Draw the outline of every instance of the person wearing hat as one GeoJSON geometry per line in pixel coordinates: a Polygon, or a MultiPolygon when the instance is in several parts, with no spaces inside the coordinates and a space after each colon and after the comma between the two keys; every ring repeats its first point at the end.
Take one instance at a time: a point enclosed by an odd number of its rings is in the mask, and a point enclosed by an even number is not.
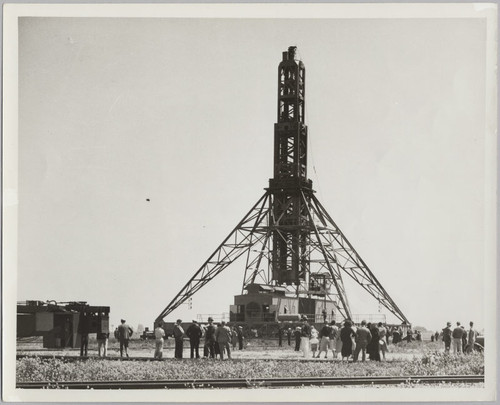
{"type": "Polygon", "coordinates": [[[89,328],[90,324],[89,315],[86,311],[82,311],[80,314],[78,326],[78,332],[80,336],[80,344],[81,342],[80,351],[80,356],[87,356],[88,348],[88,342],[89,328]]]}
{"type": "Polygon", "coordinates": [[[231,359],[231,354],[230,345],[232,334],[231,329],[226,325],[225,321],[221,321],[216,330],[215,335],[218,346],[219,344],[220,356],[220,360],[224,360],[224,352],[226,351],[228,359],[231,359]]]}
{"type": "Polygon", "coordinates": [[[199,349],[200,339],[202,335],[202,331],[199,325],[196,320],[193,320],[191,324],[186,331],[186,335],[190,338],[190,358],[193,359],[195,353],[197,359],[201,358],[199,357],[199,349]]]}
{"type": "Polygon", "coordinates": [[[243,350],[244,345],[243,344],[243,340],[244,338],[243,333],[243,329],[241,325],[239,325],[236,330],[237,334],[239,350],[243,350]]]}
{"type": "Polygon", "coordinates": [[[205,338],[204,353],[211,358],[215,358],[215,345],[216,341],[215,334],[216,329],[214,325],[213,324],[213,318],[209,316],[208,320],[208,324],[206,327],[205,334],[205,338]]]}
{"type": "Polygon", "coordinates": [[[124,357],[123,356],[124,351],[127,358],[128,356],[129,358],[128,349],[129,340],[133,333],[133,329],[128,325],[127,325],[125,320],[121,318],[121,325],[118,326],[118,337],[120,344],[120,357],[124,357]]]}
{"type": "Polygon", "coordinates": [[[452,342],[453,354],[461,354],[462,352],[462,338],[465,333],[466,333],[464,329],[461,326],[460,321],[456,323],[457,326],[453,329],[452,334],[452,338],[453,338],[452,342]]]}
{"type": "Polygon", "coordinates": [[[179,319],[176,321],[176,325],[174,325],[173,333],[175,341],[175,352],[174,357],[177,359],[182,359],[183,355],[183,341],[184,331],[181,325],[182,321],[183,320],[179,319]]]}
{"type": "MultiPolygon", "coordinates": [[[[372,339],[372,334],[364,319],[361,322],[361,326],[356,329],[355,336],[355,348],[353,356],[353,362],[357,362],[360,351],[362,354],[362,362],[366,362],[366,356],[367,348],[372,339]]],[[[378,339],[377,344],[376,351],[378,354],[378,339]]]]}
{"type": "Polygon", "coordinates": [[[348,361],[349,357],[353,354],[353,339],[356,335],[355,331],[353,330],[351,320],[347,319],[343,322],[343,326],[340,331],[341,348],[340,352],[342,361],[348,361]]]}
{"type": "Polygon", "coordinates": [[[443,341],[445,345],[445,353],[449,353],[452,339],[452,335],[451,322],[447,322],[447,326],[442,330],[443,341]]]}

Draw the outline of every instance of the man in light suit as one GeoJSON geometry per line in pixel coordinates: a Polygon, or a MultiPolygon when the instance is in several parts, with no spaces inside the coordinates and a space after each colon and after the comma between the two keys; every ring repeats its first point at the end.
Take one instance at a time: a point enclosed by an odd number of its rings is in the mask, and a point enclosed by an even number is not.
{"type": "Polygon", "coordinates": [[[359,352],[362,351],[362,361],[365,362],[366,360],[366,349],[372,338],[371,332],[366,326],[366,321],[362,319],[361,325],[356,331],[356,346],[353,358],[354,363],[358,360],[359,352]]]}

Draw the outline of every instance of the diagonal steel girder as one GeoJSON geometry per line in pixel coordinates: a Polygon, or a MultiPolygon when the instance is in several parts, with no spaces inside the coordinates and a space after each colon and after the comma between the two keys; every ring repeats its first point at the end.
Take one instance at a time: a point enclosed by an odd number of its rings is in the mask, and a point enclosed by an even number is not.
{"type": "MultiPolygon", "coordinates": [[[[342,277],[338,267],[334,265],[336,264],[335,258],[331,256],[322,240],[310,209],[312,192],[308,199],[301,190],[301,196],[307,210],[310,224],[320,250],[323,255],[326,265],[338,294],[341,305],[338,308],[340,313],[347,319],[352,319],[352,315],[343,283],[342,277]]],[[[310,239],[313,237],[310,234],[310,239]]]]}
{"type": "Polygon", "coordinates": [[[267,228],[262,224],[267,218],[269,210],[267,203],[270,194],[266,191],[263,195],[198,270],[158,316],[155,321],[155,324],[159,322],[187,300],[211,280],[242,255],[254,246],[263,237],[258,237],[259,234],[267,232],[267,228]]]}
{"type": "Polygon", "coordinates": [[[311,205],[317,217],[334,240],[333,249],[333,255],[338,266],[353,279],[359,284],[373,297],[385,307],[394,315],[402,321],[408,324],[410,323],[399,308],[386,291],[357,252],[338,227],[325,209],[313,194],[311,200],[311,205]]]}
{"type": "Polygon", "coordinates": [[[261,242],[261,246],[256,257],[252,258],[251,252],[250,248],[247,252],[247,257],[241,293],[242,295],[246,286],[255,282],[256,277],[259,275],[263,280],[265,284],[269,284],[270,280],[268,276],[264,270],[259,270],[261,263],[263,259],[267,259],[269,264],[270,256],[268,244],[271,238],[271,231],[269,227],[256,243],[261,242]],[[254,269],[248,276],[248,274],[252,267],[254,269]]]}

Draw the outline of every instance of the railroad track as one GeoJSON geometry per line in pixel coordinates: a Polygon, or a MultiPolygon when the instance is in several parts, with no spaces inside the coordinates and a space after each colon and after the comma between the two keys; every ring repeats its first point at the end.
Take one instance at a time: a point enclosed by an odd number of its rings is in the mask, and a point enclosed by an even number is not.
{"type": "Polygon", "coordinates": [[[98,381],[76,382],[33,382],[17,383],[15,388],[26,389],[143,389],[176,389],[225,388],[270,388],[312,386],[318,386],[322,387],[329,386],[370,385],[394,385],[416,383],[436,384],[441,383],[481,383],[485,381],[483,375],[467,376],[418,376],[396,377],[317,377],[295,378],[265,378],[245,379],[239,378],[235,379],[179,380],[137,381],[98,381]]]}

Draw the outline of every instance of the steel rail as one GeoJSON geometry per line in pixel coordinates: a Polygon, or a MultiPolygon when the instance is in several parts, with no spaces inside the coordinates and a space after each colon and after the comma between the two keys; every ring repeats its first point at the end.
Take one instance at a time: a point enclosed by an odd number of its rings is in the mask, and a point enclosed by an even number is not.
{"type": "Polygon", "coordinates": [[[460,376],[418,376],[392,377],[386,376],[376,377],[372,376],[366,377],[312,377],[290,378],[246,378],[224,379],[198,379],[142,381],[103,381],[69,382],[18,382],[15,388],[24,389],[139,389],[175,389],[198,388],[258,388],[312,386],[340,386],[363,385],[391,385],[410,384],[468,383],[481,383],[485,381],[483,375],[462,375],[460,376]]]}

